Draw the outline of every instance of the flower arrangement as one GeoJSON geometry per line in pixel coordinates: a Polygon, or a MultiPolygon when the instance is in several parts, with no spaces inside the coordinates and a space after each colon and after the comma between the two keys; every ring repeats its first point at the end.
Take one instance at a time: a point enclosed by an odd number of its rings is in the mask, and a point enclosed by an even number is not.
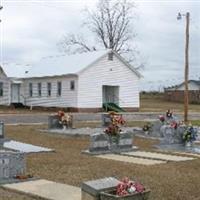
{"type": "Polygon", "coordinates": [[[173,113],[169,108],[166,112],[166,117],[168,118],[172,118],[173,117],[173,113]]]}
{"type": "Polygon", "coordinates": [[[58,111],[57,116],[58,114],[59,119],[59,123],[63,125],[63,127],[69,127],[71,125],[72,121],[72,116],[68,114],[64,114],[66,113],[63,111],[58,111]]]}
{"type": "Polygon", "coordinates": [[[111,121],[110,125],[106,128],[104,132],[109,135],[112,136],[119,136],[120,132],[121,132],[121,128],[120,127],[125,124],[125,121],[122,116],[117,114],[118,113],[112,112],[109,113],[109,114],[111,121]]]}
{"type": "Polygon", "coordinates": [[[176,121],[172,121],[174,122],[170,122],[172,123],[170,124],[172,128],[177,129],[179,125],[176,121]]]}
{"type": "Polygon", "coordinates": [[[191,143],[196,140],[197,134],[195,130],[192,125],[189,125],[186,129],[183,134],[183,137],[182,138],[185,143],[187,142],[191,142],[191,143]]]}
{"type": "Polygon", "coordinates": [[[29,174],[27,175],[17,175],[13,178],[21,180],[27,179],[29,179],[33,178],[33,175],[29,174]]]}
{"type": "Polygon", "coordinates": [[[159,119],[162,123],[165,122],[165,118],[162,114],[161,116],[160,114],[159,119]]]}
{"type": "Polygon", "coordinates": [[[58,111],[57,116],[58,114],[59,119],[60,119],[65,115],[64,111],[58,111]]]}
{"type": "Polygon", "coordinates": [[[146,124],[143,126],[143,131],[146,132],[150,131],[152,127],[152,124],[150,123],[146,124]]]}
{"type": "Polygon", "coordinates": [[[127,178],[125,178],[121,181],[120,182],[117,186],[116,195],[120,196],[124,196],[135,193],[141,193],[145,191],[145,187],[141,184],[138,182],[131,181],[130,179],[126,177],[127,178]]]}

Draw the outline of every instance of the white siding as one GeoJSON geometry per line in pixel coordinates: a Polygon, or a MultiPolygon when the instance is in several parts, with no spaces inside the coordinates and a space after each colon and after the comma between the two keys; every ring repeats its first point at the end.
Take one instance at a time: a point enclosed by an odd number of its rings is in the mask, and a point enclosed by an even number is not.
{"type": "Polygon", "coordinates": [[[62,77],[42,78],[38,78],[24,79],[23,88],[23,96],[25,96],[25,105],[32,106],[54,107],[77,107],[77,77],[75,76],[73,77],[62,77]],[[61,96],[57,96],[57,82],[62,82],[62,92],[61,96]],[[47,85],[48,81],[52,85],[51,96],[47,96],[47,85]],[[32,83],[33,87],[33,95],[31,98],[29,95],[29,83],[32,83]],[[75,90],[73,91],[70,90],[70,82],[71,80],[75,80],[75,90]],[[42,83],[42,92],[41,96],[42,97],[38,96],[38,83],[42,83]]]}
{"type": "Polygon", "coordinates": [[[0,105],[9,105],[10,103],[10,81],[5,75],[0,72],[0,82],[4,83],[3,84],[3,95],[4,96],[0,97],[0,105]]]}
{"type": "Polygon", "coordinates": [[[139,108],[139,88],[138,83],[139,79],[138,76],[123,63],[114,55],[113,61],[108,60],[108,56],[105,56],[97,62],[90,67],[89,67],[81,73],[80,72],[78,84],[79,85],[78,92],[78,108],[98,108],[102,107],[102,86],[105,85],[115,86],[119,86],[119,105],[122,107],[132,107],[139,108]]]}

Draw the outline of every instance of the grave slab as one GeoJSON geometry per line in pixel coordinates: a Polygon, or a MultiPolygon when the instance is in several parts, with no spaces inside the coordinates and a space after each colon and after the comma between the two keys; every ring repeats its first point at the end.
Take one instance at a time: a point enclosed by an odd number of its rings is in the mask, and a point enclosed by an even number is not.
{"type": "Polygon", "coordinates": [[[20,183],[10,184],[3,185],[4,188],[16,191],[27,194],[33,196],[37,197],[41,197],[45,199],[54,200],[81,200],[81,190],[80,188],[64,184],[54,182],[42,179],[38,180],[20,183]]]}
{"type": "Polygon", "coordinates": [[[182,161],[193,160],[194,158],[183,156],[179,156],[166,154],[158,153],[148,152],[140,151],[137,151],[133,152],[127,152],[122,154],[126,155],[133,156],[133,157],[146,158],[158,160],[171,161],[182,161]]]}
{"type": "Polygon", "coordinates": [[[3,147],[6,148],[19,151],[19,152],[26,153],[32,153],[45,152],[49,152],[54,151],[54,150],[47,148],[42,147],[33,145],[20,142],[12,140],[8,141],[6,141],[3,143],[3,147]]]}
{"type": "Polygon", "coordinates": [[[134,164],[149,165],[163,164],[167,162],[166,161],[156,160],[140,158],[137,158],[128,156],[113,154],[108,154],[104,155],[101,155],[95,156],[99,158],[114,160],[117,161],[126,162],[134,164]]]}
{"type": "Polygon", "coordinates": [[[181,144],[175,144],[167,145],[161,144],[159,145],[155,145],[155,147],[156,147],[160,150],[164,150],[170,152],[179,152],[186,153],[199,154],[200,156],[200,146],[198,145],[193,145],[190,147],[186,147],[185,145],[181,144]]]}

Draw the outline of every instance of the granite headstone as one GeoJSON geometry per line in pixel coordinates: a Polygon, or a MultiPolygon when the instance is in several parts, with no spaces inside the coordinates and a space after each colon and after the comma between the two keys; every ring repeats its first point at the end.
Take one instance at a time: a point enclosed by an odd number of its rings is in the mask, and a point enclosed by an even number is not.
{"type": "Polygon", "coordinates": [[[48,129],[62,129],[63,127],[63,126],[60,122],[59,116],[57,115],[50,115],[48,118],[48,129]]]}
{"type": "Polygon", "coordinates": [[[94,133],[96,134],[92,134],[90,137],[90,144],[89,151],[91,152],[95,152],[108,151],[109,149],[109,139],[107,134],[103,133],[94,133]]]}
{"type": "Polygon", "coordinates": [[[133,141],[133,137],[132,133],[128,132],[123,132],[125,133],[120,133],[119,142],[118,146],[119,146],[120,149],[125,149],[129,150],[127,149],[132,149],[133,141]]]}
{"type": "Polygon", "coordinates": [[[113,177],[109,177],[101,179],[91,181],[83,182],[81,187],[82,193],[82,200],[100,200],[100,192],[101,192],[112,189],[116,188],[116,186],[120,183],[118,182],[120,181],[113,177]]]}

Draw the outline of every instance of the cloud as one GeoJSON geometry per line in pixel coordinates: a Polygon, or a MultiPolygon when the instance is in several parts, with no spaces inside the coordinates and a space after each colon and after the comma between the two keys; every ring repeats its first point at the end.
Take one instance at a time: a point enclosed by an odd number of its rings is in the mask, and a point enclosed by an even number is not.
{"type": "MultiPolygon", "coordinates": [[[[200,77],[200,44],[200,22],[200,2],[196,1],[141,1],[136,1],[137,6],[136,11],[138,16],[134,23],[134,28],[138,35],[134,42],[138,47],[143,58],[147,59],[147,64],[142,72],[144,75],[143,83],[148,85],[149,81],[154,82],[155,87],[160,85],[160,80],[167,80],[166,84],[175,82],[173,80],[181,81],[183,77],[184,55],[185,31],[185,18],[178,22],[176,18],[178,12],[184,13],[188,11],[191,13],[190,32],[190,77],[195,78],[200,77]]],[[[2,20],[1,27],[3,35],[2,41],[3,53],[1,60],[8,62],[32,63],[40,59],[41,57],[58,54],[57,44],[65,33],[81,33],[82,30],[89,40],[94,40],[93,36],[86,32],[81,26],[82,22],[85,17],[82,11],[86,7],[94,8],[97,0],[64,0],[66,1],[45,0],[41,1],[37,0],[33,1],[8,0],[3,3],[4,8],[1,12],[1,16],[2,20]]]]}

